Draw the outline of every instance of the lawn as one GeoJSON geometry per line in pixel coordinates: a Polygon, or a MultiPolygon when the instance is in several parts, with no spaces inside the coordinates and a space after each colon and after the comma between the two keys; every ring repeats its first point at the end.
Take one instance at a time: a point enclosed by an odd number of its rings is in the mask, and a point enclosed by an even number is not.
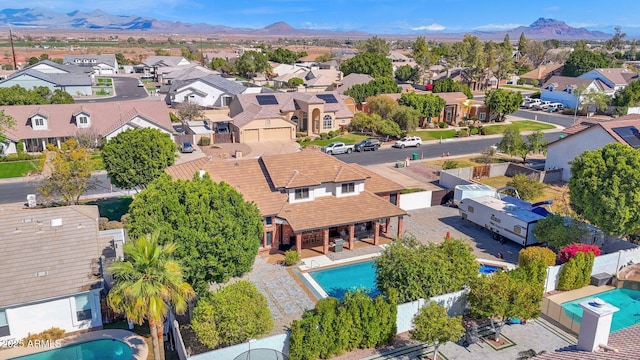
{"type": "Polygon", "coordinates": [[[21,177],[25,176],[30,172],[38,172],[42,167],[43,163],[43,159],[37,159],[35,160],[14,161],[10,162],[0,162],[0,178],[10,178],[21,177]]]}
{"type": "MultiPolygon", "coordinates": [[[[475,155],[474,156],[451,158],[432,160],[423,163],[429,165],[442,167],[445,162],[456,162],[456,168],[460,168],[484,165],[481,156],[475,155]]],[[[501,155],[497,155],[492,157],[492,163],[509,162],[513,161],[513,159],[509,157],[501,155]]]]}
{"type": "Polygon", "coordinates": [[[555,129],[554,125],[528,120],[516,120],[511,122],[511,124],[501,124],[489,125],[483,126],[484,131],[485,135],[489,135],[500,134],[504,133],[507,127],[515,127],[518,131],[522,132],[527,131],[533,131],[555,129]]]}
{"type": "Polygon", "coordinates": [[[91,158],[92,167],[93,171],[99,170],[103,170],[105,169],[101,154],[93,154],[91,158]]]}
{"type": "Polygon", "coordinates": [[[109,219],[109,221],[121,221],[122,216],[128,212],[130,204],[134,200],[129,196],[124,196],[122,197],[117,197],[94,200],[86,203],[86,205],[97,205],[99,210],[100,217],[105,217],[109,219]]]}
{"type": "Polygon", "coordinates": [[[447,139],[454,138],[456,134],[456,129],[442,129],[440,130],[420,130],[412,131],[407,134],[410,136],[418,136],[424,141],[432,140],[447,139]]]}
{"type": "Polygon", "coordinates": [[[300,146],[304,147],[312,145],[320,146],[324,146],[332,142],[343,142],[346,144],[354,144],[359,142],[370,137],[363,135],[351,133],[347,134],[343,135],[329,139],[320,140],[319,138],[312,141],[304,141],[300,142],[300,146]]]}
{"type": "Polygon", "coordinates": [[[517,90],[530,91],[540,91],[538,88],[534,87],[525,86],[513,85],[507,84],[509,85],[500,85],[500,88],[513,89],[517,90]]]}
{"type": "MultiPolygon", "coordinates": [[[[545,185],[543,194],[531,201],[533,203],[546,200],[553,200],[551,207],[552,212],[558,214],[565,214],[570,213],[568,187],[555,185],[543,184],[545,185]]],[[[499,176],[497,177],[476,179],[475,181],[497,188],[504,187],[512,178],[505,176],[499,176]]]]}

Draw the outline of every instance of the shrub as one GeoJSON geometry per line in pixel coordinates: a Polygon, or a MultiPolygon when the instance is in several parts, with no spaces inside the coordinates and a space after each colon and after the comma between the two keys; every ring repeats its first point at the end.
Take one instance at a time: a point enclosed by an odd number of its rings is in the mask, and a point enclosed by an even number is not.
{"type": "Polygon", "coordinates": [[[18,155],[20,155],[24,154],[24,142],[21,140],[19,140],[16,144],[16,150],[18,155]]]}
{"type": "Polygon", "coordinates": [[[359,348],[371,348],[383,345],[392,341],[396,334],[397,299],[393,292],[386,298],[379,296],[373,299],[361,290],[347,292],[341,301],[331,297],[319,300],[314,309],[305,312],[300,320],[294,320],[290,325],[289,358],[295,360],[327,359],[339,354],[359,348]]]}
{"type": "Polygon", "coordinates": [[[479,134],[479,128],[475,127],[474,127],[470,129],[470,133],[471,135],[475,135],[479,134]]]}
{"type": "Polygon", "coordinates": [[[255,337],[269,333],[274,325],[265,296],[249,281],[240,281],[233,284],[228,285],[216,292],[208,293],[199,300],[195,308],[191,325],[201,343],[211,348],[231,345],[243,342],[255,337]]]}
{"type": "Polygon", "coordinates": [[[533,231],[534,236],[540,241],[557,249],[569,244],[580,242],[581,238],[587,235],[588,231],[585,226],[585,224],[578,220],[557,215],[549,215],[537,223],[533,231]]]}
{"type": "Polygon", "coordinates": [[[600,256],[601,252],[600,248],[596,245],[585,244],[579,243],[574,243],[565,246],[561,248],[558,254],[561,262],[564,263],[573,258],[579,253],[587,253],[587,252],[591,253],[595,256],[600,256]]]}
{"type": "Polygon", "coordinates": [[[442,166],[443,170],[459,168],[463,166],[462,165],[460,162],[453,160],[446,160],[443,164],[442,166]]]}
{"type": "Polygon", "coordinates": [[[305,132],[296,132],[296,138],[303,138],[307,136],[307,133],[305,132]]]}
{"type": "Polygon", "coordinates": [[[526,81],[524,78],[518,78],[517,83],[519,85],[524,85],[526,81]]]}
{"type": "Polygon", "coordinates": [[[508,186],[512,186],[516,188],[520,196],[524,200],[529,201],[534,199],[542,195],[544,190],[544,184],[539,181],[524,174],[516,174],[507,184],[508,186]]]}
{"type": "Polygon", "coordinates": [[[566,291],[580,288],[586,286],[590,281],[590,277],[594,262],[594,253],[590,252],[579,252],[565,264],[560,271],[558,285],[558,290],[566,291]]]}
{"type": "Polygon", "coordinates": [[[330,138],[329,134],[326,132],[322,132],[324,133],[320,133],[320,139],[325,140],[330,138]]]}
{"type": "Polygon", "coordinates": [[[44,155],[32,155],[22,152],[20,152],[16,154],[11,154],[4,156],[0,156],[0,162],[9,162],[14,161],[31,160],[38,159],[44,157],[44,155]]]}
{"type": "Polygon", "coordinates": [[[463,128],[459,130],[456,133],[458,137],[468,137],[469,135],[469,130],[467,128],[463,128]]]}
{"type": "Polygon", "coordinates": [[[180,120],[178,116],[172,112],[169,112],[169,115],[171,122],[180,122],[180,120]]]}
{"type": "Polygon", "coordinates": [[[35,334],[28,333],[28,336],[21,340],[26,346],[30,343],[32,344],[37,341],[40,343],[45,342],[54,342],[61,339],[65,336],[65,330],[59,328],[54,327],[43,331],[39,333],[35,334]]]}
{"type": "Polygon", "coordinates": [[[437,125],[440,128],[446,128],[448,126],[446,122],[438,122],[437,125]]]}
{"type": "Polygon", "coordinates": [[[211,139],[208,137],[202,137],[201,139],[200,137],[199,145],[202,146],[209,146],[211,142],[211,139]]]}
{"type": "Polygon", "coordinates": [[[519,266],[525,266],[533,262],[542,262],[546,266],[551,266],[555,265],[556,261],[556,254],[551,250],[547,248],[541,247],[536,247],[535,246],[522,249],[519,253],[518,262],[519,266]]]}
{"type": "Polygon", "coordinates": [[[290,266],[297,264],[300,260],[300,254],[295,250],[289,250],[285,252],[285,259],[284,261],[285,265],[290,266]]]}

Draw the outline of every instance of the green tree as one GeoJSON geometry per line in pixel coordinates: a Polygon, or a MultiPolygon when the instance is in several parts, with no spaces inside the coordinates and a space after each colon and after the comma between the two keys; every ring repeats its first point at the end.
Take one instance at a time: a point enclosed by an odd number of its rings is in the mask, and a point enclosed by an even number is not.
{"type": "Polygon", "coordinates": [[[357,84],[345,91],[345,95],[352,97],[356,103],[362,103],[366,98],[380,94],[399,93],[401,92],[401,88],[397,85],[393,79],[384,77],[382,78],[377,78],[366,84],[357,84]]]}
{"type": "Polygon", "coordinates": [[[381,55],[386,57],[390,52],[390,44],[384,39],[376,36],[372,36],[372,37],[366,40],[359,42],[357,46],[359,53],[369,53],[374,54],[381,55]]]}
{"type": "Polygon", "coordinates": [[[579,220],[552,214],[538,221],[533,230],[533,234],[538,240],[557,249],[572,243],[578,243],[588,232],[588,231],[584,223],[579,220]]]}
{"type": "Polygon", "coordinates": [[[418,111],[422,117],[427,119],[427,121],[431,121],[431,119],[441,114],[446,104],[445,100],[438,96],[430,94],[418,94],[414,92],[409,93],[403,93],[398,101],[399,104],[410,107],[418,111]]]}
{"type": "Polygon", "coordinates": [[[175,159],[176,145],[168,135],[156,129],[146,128],[126,130],[108,141],[104,146],[102,153],[103,163],[111,181],[115,186],[125,189],[143,189],[152,181],[164,173],[166,167],[172,165],[175,159]]]}
{"type": "Polygon", "coordinates": [[[345,76],[352,73],[367,74],[375,78],[381,77],[392,78],[393,73],[391,60],[390,60],[384,55],[366,52],[367,53],[358,54],[352,58],[345,61],[340,65],[340,69],[345,76]]]}
{"type": "Polygon", "coordinates": [[[186,121],[198,120],[202,120],[204,117],[204,111],[200,105],[196,103],[194,103],[187,101],[185,101],[177,105],[178,115],[183,124],[183,130],[186,121]]]}
{"type": "Polygon", "coordinates": [[[424,73],[428,70],[430,65],[434,62],[433,60],[433,56],[430,51],[427,43],[424,37],[418,36],[416,40],[412,46],[412,52],[411,56],[414,60],[419,68],[419,78],[424,84],[424,73]]]}
{"type": "MultiPolygon", "coordinates": [[[[529,246],[519,251],[518,257],[518,265],[523,267],[535,262],[538,262],[542,264],[547,267],[550,266],[554,266],[556,263],[556,255],[554,251],[550,249],[545,247],[534,246],[529,246]]],[[[536,227],[539,226],[539,221],[536,225],[536,227]]],[[[535,227],[534,230],[535,233],[535,227]]]]}
{"type": "Polygon", "coordinates": [[[130,64],[130,60],[125,57],[123,53],[120,52],[115,54],[116,60],[119,65],[120,66],[130,64]]]}
{"type": "Polygon", "coordinates": [[[391,119],[397,123],[401,129],[408,132],[414,130],[418,127],[421,116],[419,112],[413,108],[406,106],[400,105],[395,107],[391,115],[391,119]]]}
{"type": "Polygon", "coordinates": [[[49,98],[51,104],[71,104],[75,103],[75,102],[72,96],[67,92],[61,89],[55,89],[49,98]]]}
{"type": "Polygon", "coordinates": [[[266,297],[250,281],[241,281],[228,285],[215,292],[208,293],[200,298],[195,308],[191,325],[199,341],[210,348],[228,346],[244,342],[255,337],[267,334],[272,330],[274,323],[268,305],[266,297]]]}
{"type": "Polygon", "coordinates": [[[51,174],[43,181],[42,186],[38,188],[38,192],[42,194],[47,200],[62,200],[66,205],[79,204],[80,196],[88,189],[92,187],[91,177],[91,173],[93,169],[90,160],[92,155],[87,148],[79,147],[75,138],[69,138],[58,148],[51,144],[47,147],[50,159],[49,165],[51,169],[51,174]]]}
{"type": "Polygon", "coordinates": [[[320,55],[315,58],[315,62],[316,62],[320,63],[329,61],[331,58],[331,54],[329,53],[325,53],[320,55]]]}
{"type": "Polygon", "coordinates": [[[37,57],[30,57],[28,60],[28,66],[30,66],[38,63],[41,60],[37,57]]]}
{"type": "Polygon", "coordinates": [[[504,37],[501,45],[503,49],[508,50],[511,52],[513,48],[512,47],[510,37],[508,33],[504,35],[504,37]]]}
{"type": "Polygon", "coordinates": [[[608,40],[605,44],[605,47],[609,50],[623,50],[625,42],[624,38],[626,37],[626,34],[621,32],[621,27],[616,25],[615,29],[615,33],[612,38],[608,40]]]}
{"type": "Polygon", "coordinates": [[[461,92],[462,92],[466,95],[469,100],[474,97],[468,85],[465,84],[459,81],[455,81],[450,78],[445,78],[435,82],[431,92],[436,93],[461,92]]]}
{"type": "Polygon", "coordinates": [[[374,96],[366,98],[366,102],[368,106],[371,113],[380,115],[384,119],[390,119],[393,112],[399,106],[397,102],[393,99],[389,97],[384,95],[374,96]]]}
{"type": "Polygon", "coordinates": [[[296,87],[304,84],[304,80],[300,78],[296,77],[292,77],[294,78],[289,79],[287,83],[287,86],[291,88],[295,88],[296,87]]]}
{"type": "Polygon", "coordinates": [[[522,53],[522,54],[526,54],[527,48],[527,47],[529,40],[526,39],[524,32],[521,32],[518,43],[518,51],[522,53]]]}
{"type": "Polygon", "coordinates": [[[146,44],[147,42],[147,40],[145,38],[141,37],[139,39],[138,37],[137,43],[140,44],[146,44]]]}
{"type": "Polygon", "coordinates": [[[263,234],[262,218],[256,205],[245,201],[240,193],[224,182],[214,183],[206,174],[203,178],[195,175],[192,181],[172,180],[166,175],[162,175],[136,196],[130,206],[129,217],[124,225],[130,236],[134,237],[156,230],[160,231],[160,243],[174,242],[180,245],[175,257],[184,264],[186,278],[200,294],[205,293],[210,282],[226,282],[230,277],[240,276],[251,269],[263,234]]]}
{"type": "Polygon", "coordinates": [[[0,143],[4,142],[6,139],[6,135],[5,137],[4,133],[7,129],[11,129],[15,126],[16,122],[14,118],[12,116],[5,114],[4,110],[0,108],[0,143]]]}
{"type": "Polygon", "coordinates": [[[468,245],[462,240],[448,239],[440,244],[422,244],[413,237],[403,237],[390,244],[375,261],[376,275],[376,284],[383,294],[388,294],[392,289],[398,292],[398,302],[403,303],[416,300],[421,298],[425,299],[438,295],[461,290],[464,286],[469,285],[477,276],[479,266],[470,250],[468,245]]]}
{"type": "Polygon", "coordinates": [[[562,74],[564,76],[576,77],[597,68],[604,68],[608,67],[608,63],[601,55],[588,50],[574,50],[569,56],[565,63],[562,74]]]}
{"type": "Polygon", "coordinates": [[[571,207],[579,215],[608,234],[621,236],[640,233],[640,202],[636,200],[640,198],[640,151],[619,143],[613,143],[592,151],[586,151],[571,162],[571,177],[569,181],[569,190],[571,207]]]}
{"type": "Polygon", "coordinates": [[[267,54],[269,61],[286,64],[292,64],[296,62],[301,58],[300,54],[285,48],[277,48],[274,50],[268,51],[267,54]]]}
{"type": "Polygon", "coordinates": [[[544,184],[539,181],[538,179],[532,178],[524,174],[516,174],[507,182],[507,186],[511,186],[517,189],[520,198],[526,201],[532,201],[539,197],[543,194],[544,190],[544,184]]]}
{"type": "Polygon", "coordinates": [[[462,46],[464,49],[462,60],[467,69],[466,70],[468,75],[475,84],[479,83],[484,74],[487,55],[484,50],[484,45],[478,38],[469,34],[465,34],[462,42],[462,46]]]}
{"type": "Polygon", "coordinates": [[[505,116],[518,110],[520,105],[522,102],[522,96],[519,92],[500,89],[487,90],[485,97],[485,103],[490,111],[489,119],[495,119],[498,121],[503,121],[505,116]]]}
{"type": "Polygon", "coordinates": [[[375,134],[392,136],[396,137],[400,136],[402,132],[398,124],[391,120],[383,119],[379,114],[367,114],[362,112],[356,114],[350,123],[350,127],[353,129],[359,129],[361,132],[367,129],[375,134]]]}
{"type": "Polygon", "coordinates": [[[410,339],[425,343],[430,346],[434,346],[434,351],[433,360],[437,359],[439,346],[448,342],[459,340],[465,332],[462,322],[462,316],[453,317],[449,317],[445,308],[434,302],[430,302],[423,306],[413,320],[414,327],[410,332],[410,339]]]}
{"type": "Polygon", "coordinates": [[[172,254],[178,249],[175,244],[167,243],[163,246],[158,244],[158,232],[125,243],[124,248],[125,260],[115,262],[108,268],[114,276],[114,283],[107,296],[108,305],[117,313],[124,313],[129,320],[139,324],[147,320],[149,325],[155,359],[164,359],[163,324],[169,310],[169,306],[173,306],[178,314],[182,314],[187,310],[188,302],[195,294],[190,285],[183,280],[183,275],[181,265],[172,259],[172,254]]]}
{"type": "Polygon", "coordinates": [[[526,148],[526,144],[520,132],[517,128],[513,126],[509,126],[504,130],[503,137],[497,145],[498,150],[511,156],[515,156],[519,154],[522,149],[526,148]]]}
{"type": "Polygon", "coordinates": [[[419,79],[419,69],[416,67],[412,67],[409,65],[402,65],[397,68],[394,76],[397,81],[402,82],[408,82],[406,81],[417,82],[419,79]]]}
{"type": "Polygon", "coordinates": [[[618,107],[616,111],[617,115],[624,115],[627,113],[628,107],[634,107],[640,105],[640,81],[636,80],[633,81],[616,95],[614,99],[614,105],[618,107]]]}
{"type": "Polygon", "coordinates": [[[210,63],[210,68],[216,70],[218,70],[222,68],[228,64],[228,61],[223,58],[216,57],[212,59],[210,63]]]}
{"type": "Polygon", "coordinates": [[[236,60],[235,65],[237,69],[238,73],[249,78],[253,78],[256,74],[270,72],[271,70],[267,57],[263,54],[256,51],[246,51],[236,60]]]}
{"type": "Polygon", "coordinates": [[[557,289],[563,291],[568,291],[581,288],[589,284],[590,280],[590,276],[593,268],[595,255],[591,252],[578,252],[574,257],[568,260],[563,266],[558,277],[558,282],[557,289]]]}

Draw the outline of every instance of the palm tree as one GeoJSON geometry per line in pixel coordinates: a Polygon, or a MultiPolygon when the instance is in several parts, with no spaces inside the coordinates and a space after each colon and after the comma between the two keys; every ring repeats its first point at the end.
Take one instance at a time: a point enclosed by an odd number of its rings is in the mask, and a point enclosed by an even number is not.
{"type": "Polygon", "coordinates": [[[108,304],[117,313],[124,313],[130,321],[141,324],[148,319],[153,346],[154,358],[158,360],[164,360],[163,322],[167,315],[170,304],[174,306],[177,313],[182,314],[186,311],[189,300],[194,297],[195,293],[191,286],[183,280],[182,268],[177,262],[171,259],[171,255],[178,247],[173,243],[168,243],[163,246],[158,244],[158,232],[124,244],[125,260],[112,264],[109,268],[114,275],[114,284],[107,297],[108,304]]]}

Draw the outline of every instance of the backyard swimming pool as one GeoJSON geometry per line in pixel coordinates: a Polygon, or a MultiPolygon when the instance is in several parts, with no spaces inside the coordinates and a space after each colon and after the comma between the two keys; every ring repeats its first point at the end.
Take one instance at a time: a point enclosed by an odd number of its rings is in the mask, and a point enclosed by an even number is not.
{"type": "Polygon", "coordinates": [[[590,296],[564,303],[561,305],[564,311],[565,315],[575,322],[580,323],[583,311],[580,303],[597,297],[615,306],[621,310],[613,314],[611,329],[611,333],[628,327],[640,323],[640,291],[621,288],[611,290],[590,296]]]}
{"type": "Polygon", "coordinates": [[[102,339],[70,345],[47,351],[15,358],[11,360],[55,360],[59,359],[72,360],[95,359],[108,360],[128,360],[132,359],[133,352],[130,346],[121,341],[113,339],[102,339]]]}
{"type": "MultiPolygon", "coordinates": [[[[370,260],[361,262],[319,270],[308,272],[311,277],[329,296],[341,299],[348,290],[363,289],[372,297],[376,296],[381,293],[376,286],[376,276],[374,264],[374,260],[370,260]]],[[[489,274],[501,269],[491,265],[481,264],[479,272],[485,274],[489,274]]]]}

